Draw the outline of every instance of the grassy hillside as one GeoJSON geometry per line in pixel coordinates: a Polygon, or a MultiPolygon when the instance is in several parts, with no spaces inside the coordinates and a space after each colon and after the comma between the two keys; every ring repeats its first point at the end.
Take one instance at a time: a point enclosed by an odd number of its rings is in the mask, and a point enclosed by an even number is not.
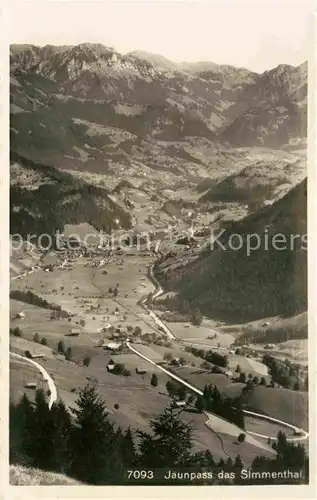
{"type": "Polygon", "coordinates": [[[81,180],[76,179],[69,174],[59,171],[53,167],[35,163],[15,153],[11,153],[11,176],[10,199],[11,203],[10,220],[10,230],[12,234],[18,233],[24,236],[28,234],[51,234],[58,230],[63,231],[65,224],[78,224],[82,222],[87,222],[99,230],[109,231],[113,228],[121,227],[128,228],[131,224],[130,216],[120,207],[109,198],[107,190],[91,185],[81,180]]]}
{"type": "Polygon", "coordinates": [[[82,483],[74,479],[64,475],[38,469],[12,465],[10,467],[10,484],[16,486],[56,486],[60,485],[69,486],[78,486],[82,485],[82,483]]]}
{"type": "MultiPolygon", "coordinates": [[[[199,308],[205,315],[222,317],[228,320],[248,320],[268,316],[297,314],[307,309],[307,255],[299,236],[292,240],[292,235],[306,235],[306,181],[303,181],[279,201],[256,212],[239,221],[227,224],[222,235],[218,240],[225,249],[216,242],[213,249],[209,248],[197,254],[190,254],[182,259],[171,257],[156,266],[155,271],[168,290],[177,292],[176,301],[181,308],[199,308]],[[253,234],[259,235],[260,243],[259,248],[247,253],[247,237],[253,234]],[[285,238],[282,243],[273,245],[273,236],[281,233],[285,238]],[[242,248],[235,250],[239,245],[242,240],[242,248]]],[[[251,243],[255,247],[255,238],[251,243]]]]}
{"type": "Polygon", "coordinates": [[[240,401],[243,407],[252,411],[268,414],[273,417],[290,423],[303,429],[308,430],[308,393],[282,388],[274,388],[261,386],[257,386],[243,395],[240,401]]]}

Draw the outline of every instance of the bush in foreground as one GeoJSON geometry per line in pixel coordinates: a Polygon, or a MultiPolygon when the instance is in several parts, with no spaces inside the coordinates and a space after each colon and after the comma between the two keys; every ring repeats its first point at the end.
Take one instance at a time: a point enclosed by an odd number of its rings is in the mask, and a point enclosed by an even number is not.
{"type": "MultiPolygon", "coordinates": [[[[239,472],[244,466],[238,454],[234,460],[230,458],[216,462],[208,449],[193,454],[193,430],[190,424],[183,422],[179,415],[182,410],[169,408],[150,421],[151,432],[136,431],[139,445],[135,447],[132,429],[124,431],[118,427],[109,419],[106,405],[93,385],[89,385],[80,391],[74,407],[68,411],[63,403],[54,404],[50,412],[42,390],[37,392],[34,406],[25,395],[18,405],[10,404],[10,439],[11,461],[18,463],[21,458],[32,467],[42,468],[48,471],[66,474],[89,484],[99,485],[114,484],[130,484],[126,472],[129,469],[145,468],[185,470],[190,467],[203,471],[212,471],[216,475],[219,470],[235,471],[236,478],[221,480],[217,479],[203,480],[196,484],[241,484],[239,472]],[[18,431],[19,439],[15,439],[18,431]]],[[[284,434],[279,433],[277,441],[274,445],[276,458],[255,457],[250,470],[259,472],[291,470],[296,471],[303,470],[308,474],[308,459],[304,446],[288,443],[284,434]]],[[[281,484],[281,482],[263,479],[252,480],[242,484],[281,484]]],[[[139,484],[166,484],[158,478],[156,481],[150,480],[138,481],[139,484]]],[[[190,480],[185,479],[174,484],[192,484],[190,480]]],[[[298,485],[304,480],[293,480],[298,485]]],[[[289,478],[284,483],[289,484],[289,478]]]]}

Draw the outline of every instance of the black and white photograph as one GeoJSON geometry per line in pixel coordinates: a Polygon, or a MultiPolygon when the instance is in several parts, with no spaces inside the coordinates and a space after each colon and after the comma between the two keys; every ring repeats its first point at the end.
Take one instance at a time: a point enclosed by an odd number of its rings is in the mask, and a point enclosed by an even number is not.
{"type": "Polygon", "coordinates": [[[314,2],[273,0],[155,1],[88,2],[67,1],[15,2],[7,6],[10,97],[10,155],[9,178],[10,201],[9,286],[9,480],[10,486],[90,486],[157,487],[157,499],[163,486],[187,486],[192,498],[198,498],[203,486],[214,487],[284,486],[281,495],[289,499],[288,487],[310,487],[315,479],[315,434],[309,412],[314,383],[315,346],[308,313],[307,184],[313,164],[309,153],[312,43],[314,2]]]}

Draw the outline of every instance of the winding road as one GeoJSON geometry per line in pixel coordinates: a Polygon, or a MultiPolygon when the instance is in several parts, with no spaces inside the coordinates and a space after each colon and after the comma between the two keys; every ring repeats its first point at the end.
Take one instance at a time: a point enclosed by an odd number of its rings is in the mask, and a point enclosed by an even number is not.
{"type": "Polygon", "coordinates": [[[54,382],[52,378],[42,365],[33,360],[18,354],[10,352],[10,356],[19,360],[22,360],[36,367],[41,373],[45,382],[47,382],[50,392],[50,399],[48,405],[49,409],[51,409],[53,404],[57,399],[57,390],[54,382]]]}
{"type": "MultiPolygon", "coordinates": [[[[292,424],[280,420],[270,416],[249,411],[243,409],[243,413],[248,416],[251,416],[289,428],[301,435],[286,439],[290,442],[299,442],[308,439],[309,433],[304,430],[297,427],[292,424]]],[[[149,358],[144,355],[132,346],[128,340],[126,344],[131,351],[143,359],[156,367],[194,392],[199,395],[203,395],[202,391],[163,367],[159,365],[149,358]]],[[[155,313],[146,306],[146,297],[141,303],[143,307],[150,315],[154,319],[155,323],[163,329],[170,339],[176,340],[175,336],[171,331],[155,313]]],[[[156,290],[153,295],[154,299],[158,297],[164,293],[163,289],[154,275],[153,270],[153,265],[149,265],[149,277],[156,290]]],[[[245,431],[247,434],[267,439],[276,440],[277,436],[271,436],[265,435],[251,431],[245,431]]],[[[225,423],[228,424],[224,419],[220,419],[225,423]]]]}
{"type": "MultiPolygon", "coordinates": [[[[244,410],[243,411],[245,415],[251,416],[287,427],[301,435],[286,439],[291,442],[298,442],[308,439],[309,433],[291,424],[266,415],[244,410]]],[[[42,365],[33,360],[15,353],[10,352],[11,356],[29,363],[36,367],[42,373],[43,380],[47,382],[50,392],[50,399],[48,405],[50,409],[57,398],[57,390],[54,381],[42,365]]],[[[144,355],[132,346],[128,339],[126,343],[129,350],[149,363],[155,366],[172,378],[199,395],[203,395],[202,391],[185,380],[166,369],[144,355]]],[[[174,334],[154,312],[153,310],[149,309],[146,303],[146,297],[139,304],[144,308],[154,321],[166,334],[172,340],[178,340],[174,334]]],[[[149,265],[148,276],[154,287],[155,291],[153,295],[154,300],[164,293],[164,291],[153,273],[153,265],[149,265]]],[[[250,431],[244,431],[246,434],[259,437],[266,439],[276,440],[276,436],[269,436],[250,431]]],[[[23,274],[11,278],[12,280],[21,278],[42,268],[37,267],[23,274]]],[[[228,422],[214,414],[215,418],[222,420],[224,424],[228,425],[228,422]]],[[[58,268],[63,268],[67,261],[66,259],[58,268]]],[[[205,423],[208,424],[209,420],[205,423]]]]}

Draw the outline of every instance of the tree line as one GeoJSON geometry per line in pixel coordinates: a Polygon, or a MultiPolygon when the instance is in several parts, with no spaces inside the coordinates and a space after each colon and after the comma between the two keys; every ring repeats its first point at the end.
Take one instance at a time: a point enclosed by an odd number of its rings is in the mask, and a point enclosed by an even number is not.
{"type": "Polygon", "coordinates": [[[53,238],[53,244],[55,241],[54,234],[58,231],[63,232],[65,224],[78,224],[82,222],[88,222],[98,230],[108,232],[117,227],[115,220],[119,219],[121,227],[128,229],[132,226],[130,214],[109,198],[107,190],[79,180],[52,167],[33,162],[11,151],[11,161],[18,161],[23,167],[26,175],[32,171],[45,176],[46,182],[42,183],[37,189],[31,190],[20,184],[10,186],[10,199],[11,203],[10,218],[10,233],[25,237],[29,234],[50,234],[53,238]]]}
{"type": "Polygon", "coordinates": [[[194,347],[186,346],[185,350],[191,353],[195,356],[203,359],[207,362],[223,368],[226,368],[228,365],[228,357],[225,355],[223,355],[218,352],[211,350],[206,351],[203,349],[196,348],[194,347]]]}
{"type": "Polygon", "coordinates": [[[308,390],[308,375],[303,380],[300,374],[300,365],[293,364],[287,359],[284,360],[278,359],[273,356],[269,354],[265,354],[262,360],[265,365],[268,366],[270,375],[273,381],[285,388],[296,390],[308,390]]]}
{"type": "Polygon", "coordinates": [[[39,307],[52,310],[60,313],[66,315],[67,313],[61,310],[61,306],[55,304],[49,303],[46,299],[42,298],[30,290],[26,291],[18,290],[11,290],[10,293],[10,298],[39,307]]]}
{"type": "MultiPolygon", "coordinates": [[[[150,421],[150,432],[129,429],[123,430],[115,425],[109,416],[109,410],[93,385],[88,385],[78,393],[75,406],[68,410],[62,401],[53,404],[49,411],[43,390],[37,390],[34,404],[24,395],[18,404],[10,403],[10,462],[66,474],[88,484],[99,485],[131,484],[132,479],[128,479],[128,471],[136,469],[153,470],[158,471],[158,477],[153,480],[146,479],[138,480],[138,484],[165,484],[162,473],[169,468],[179,471],[214,471],[213,479],[199,479],[196,484],[241,484],[240,472],[244,467],[240,455],[233,459],[216,461],[209,450],[193,452],[193,427],[180,419],[180,411],[168,407],[161,414],[150,421]],[[228,473],[221,479],[216,475],[219,470],[228,473]]],[[[290,469],[296,471],[304,469],[306,482],[308,471],[308,459],[303,446],[289,443],[281,432],[275,445],[276,456],[271,459],[257,456],[252,463],[251,470],[261,471],[290,469]]],[[[193,484],[189,479],[178,480],[174,484],[193,484]]],[[[243,480],[243,484],[252,484],[254,480],[250,482],[243,480]]],[[[210,388],[206,388],[206,398],[209,394],[210,388]]],[[[212,390],[214,398],[217,391],[212,390]]],[[[120,405],[115,405],[116,410],[120,405]]]]}
{"type": "Polygon", "coordinates": [[[244,415],[239,403],[235,402],[235,406],[233,408],[233,402],[231,398],[226,398],[222,397],[219,391],[216,386],[210,385],[205,385],[202,396],[198,396],[195,405],[197,409],[202,412],[205,411],[209,411],[223,418],[228,421],[233,423],[242,429],[245,429],[244,415]]]}

